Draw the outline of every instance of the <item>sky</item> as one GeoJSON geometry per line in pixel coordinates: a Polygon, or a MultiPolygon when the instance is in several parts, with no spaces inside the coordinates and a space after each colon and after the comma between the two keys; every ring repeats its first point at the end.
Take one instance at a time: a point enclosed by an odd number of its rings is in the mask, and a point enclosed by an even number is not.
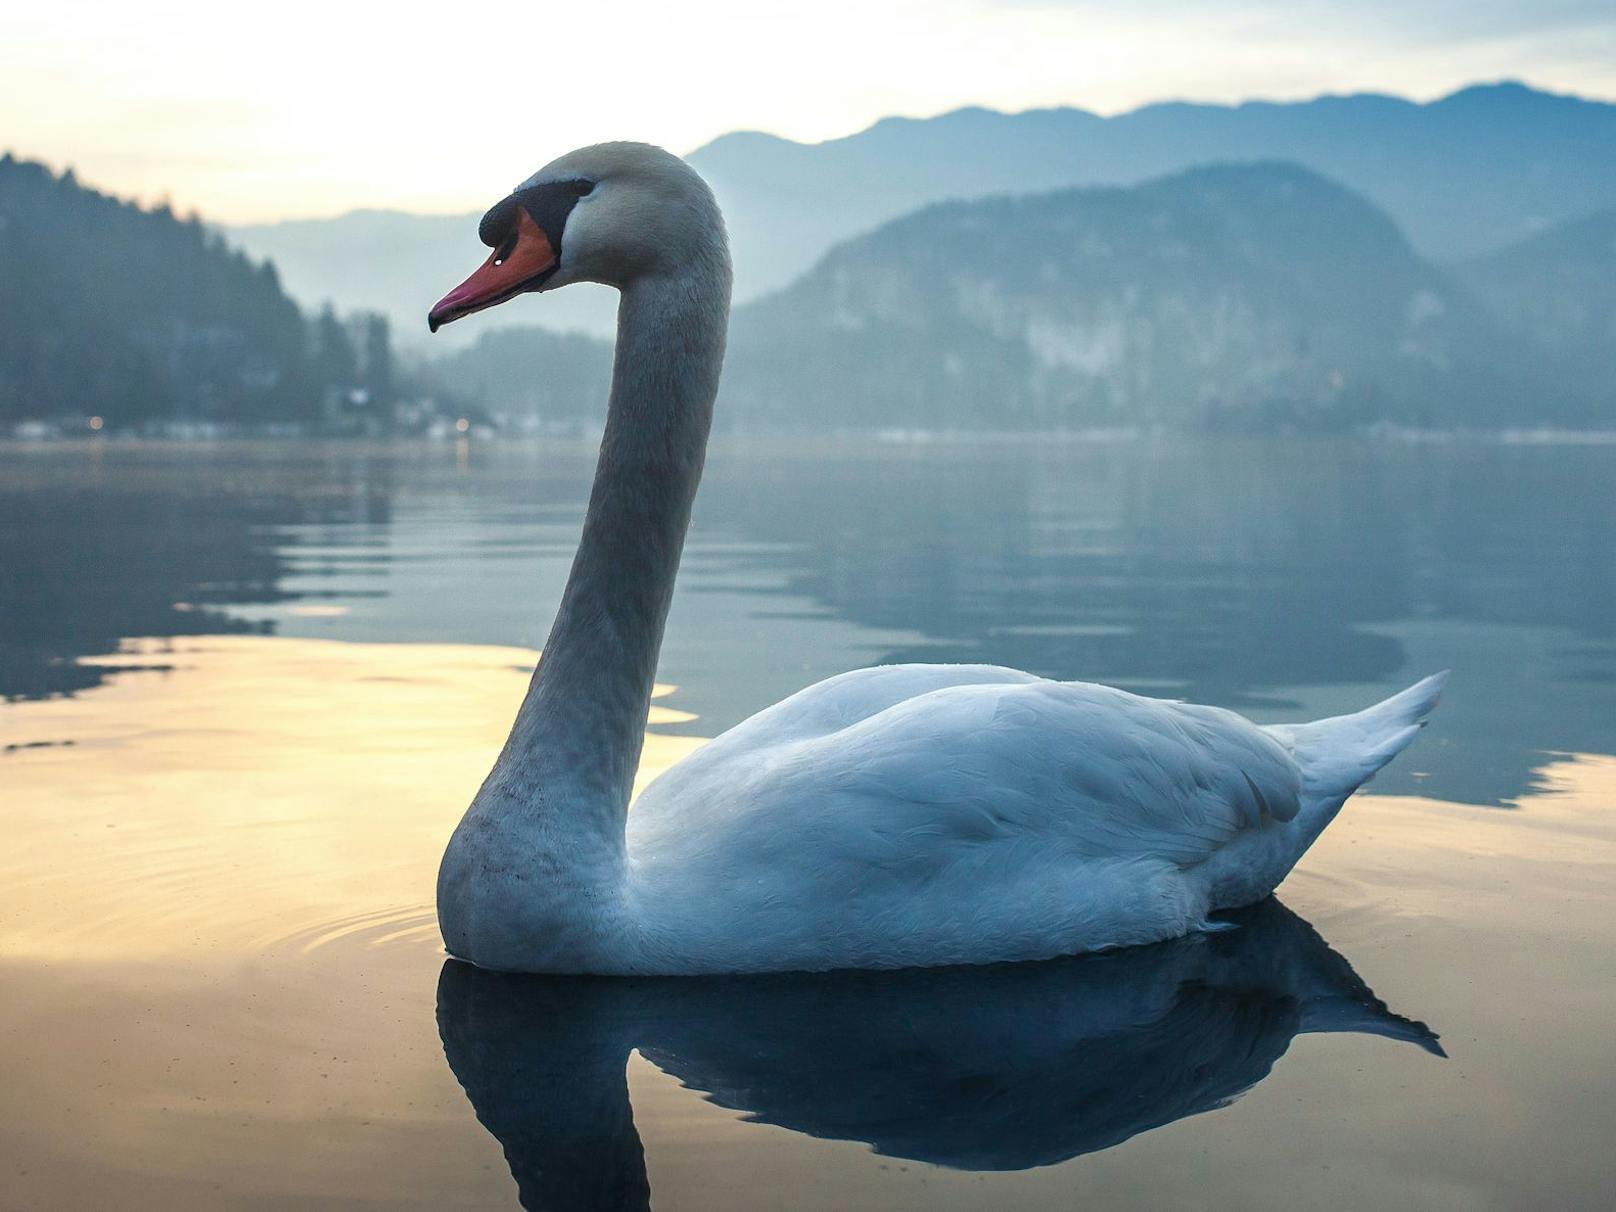
{"type": "Polygon", "coordinates": [[[730,129],[761,129],[804,141],[847,135],[890,113],[922,117],[971,103],[1011,110],[1068,103],[1108,114],[1157,100],[1291,99],[1367,89],[1429,100],[1468,83],[1508,78],[1559,91],[1616,100],[1616,4],[1608,0],[1227,0],[817,0],[813,3],[722,0],[548,0],[517,5],[288,0],[266,5],[192,0],[25,0],[8,8],[0,44],[0,147],[65,168],[101,188],[233,223],[328,215],[359,207],[455,212],[479,208],[563,150],[607,138],[643,139],[685,152],[730,129]]]}

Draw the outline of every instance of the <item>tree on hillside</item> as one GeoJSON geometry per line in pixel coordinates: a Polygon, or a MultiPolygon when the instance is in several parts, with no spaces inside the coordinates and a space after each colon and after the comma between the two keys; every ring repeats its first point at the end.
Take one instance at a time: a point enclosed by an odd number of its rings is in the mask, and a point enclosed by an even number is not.
{"type": "Polygon", "coordinates": [[[382,404],[390,404],[396,400],[393,359],[390,341],[390,327],[386,316],[380,313],[367,313],[362,316],[364,359],[363,384],[373,401],[382,404]]]}
{"type": "Polygon", "coordinates": [[[338,317],[332,305],[327,301],[315,321],[314,354],[316,371],[323,384],[345,389],[356,385],[359,376],[357,355],[346,327],[338,317]]]}

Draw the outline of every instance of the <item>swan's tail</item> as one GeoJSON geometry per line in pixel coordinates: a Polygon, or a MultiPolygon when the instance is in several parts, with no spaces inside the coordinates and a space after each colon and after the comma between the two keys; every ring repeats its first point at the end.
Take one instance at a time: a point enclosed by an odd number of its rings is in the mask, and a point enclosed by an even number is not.
{"type": "Polygon", "coordinates": [[[1304,1003],[1300,1012],[1300,1030],[1304,1032],[1334,1032],[1370,1034],[1413,1043],[1432,1055],[1445,1058],[1447,1054],[1439,1042],[1439,1036],[1424,1023],[1391,1012],[1385,1004],[1371,995],[1367,1000],[1344,998],[1328,998],[1304,1003]]]}
{"type": "Polygon", "coordinates": [[[1329,718],[1305,724],[1274,726],[1268,730],[1290,748],[1303,774],[1303,801],[1326,809],[1331,815],[1350,794],[1365,783],[1413,740],[1438,702],[1449,675],[1446,671],[1430,676],[1398,694],[1355,714],[1329,718]]]}

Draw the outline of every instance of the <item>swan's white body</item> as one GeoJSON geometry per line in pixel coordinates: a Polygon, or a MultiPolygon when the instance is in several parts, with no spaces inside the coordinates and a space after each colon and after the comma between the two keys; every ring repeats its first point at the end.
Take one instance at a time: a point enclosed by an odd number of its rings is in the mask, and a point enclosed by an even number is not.
{"type": "Polygon", "coordinates": [[[708,429],[727,310],[728,268],[719,218],[704,185],[677,159],[638,145],[607,145],[568,155],[533,178],[540,186],[587,173],[603,200],[568,219],[554,285],[592,275],[624,290],[612,402],[585,533],[553,633],[506,748],[451,841],[439,877],[439,916],[450,953],[489,967],[521,971],[669,974],[902,967],[1031,959],[1164,939],[1206,926],[1209,912],[1252,903],[1271,892],[1353,791],[1410,742],[1441,689],[1440,675],[1359,714],[1303,725],[1261,728],[1228,711],[1154,700],[1091,684],[1054,682],[995,666],[906,665],[860,670],[812,686],[728,731],[656,779],[626,811],[667,607],[708,429]],[[612,263],[613,238],[632,246],[631,265],[612,263]]]}

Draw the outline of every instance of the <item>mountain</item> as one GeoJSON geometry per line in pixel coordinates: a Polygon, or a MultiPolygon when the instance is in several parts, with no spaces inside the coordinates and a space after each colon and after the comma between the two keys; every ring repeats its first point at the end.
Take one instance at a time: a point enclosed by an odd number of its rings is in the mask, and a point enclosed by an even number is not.
{"type": "MultiPolygon", "coordinates": [[[[1499,321],[1526,339],[1550,367],[1556,389],[1574,394],[1588,385],[1600,385],[1606,405],[1616,405],[1616,207],[1581,219],[1562,223],[1534,237],[1494,253],[1465,262],[1456,269],[1459,276],[1492,311],[1499,321]]],[[[1616,420],[1616,407],[1606,407],[1606,424],[1616,420]]]]}
{"type": "MultiPolygon", "coordinates": [[[[1506,83],[1472,87],[1426,104],[1380,95],[1328,96],[1296,103],[1251,102],[1235,106],[1168,102],[1105,118],[1073,107],[1009,114],[973,107],[926,119],[888,118],[850,137],[807,145],[752,131],[726,134],[688,157],[713,184],[730,224],[740,302],[787,285],[833,245],[929,203],[1097,184],[1128,185],[1201,164],[1261,160],[1293,161],[1355,189],[1392,216],[1422,255],[1443,261],[1479,255],[1564,220],[1616,205],[1616,106],[1506,83]]],[[[382,310],[406,334],[418,331],[425,308],[468,272],[477,259],[476,215],[421,216],[358,211],[342,218],[234,229],[233,235],[253,253],[275,258],[291,291],[309,305],[331,298],[341,306],[382,310]]],[[[532,308],[532,324],[609,333],[613,313],[608,296],[580,302],[576,288],[568,301],[532,308]]],[[[510,322],[504,315],[456,327],[439,344],[472,340],[480,329],[510,322]]]]}
{"type": "Polygon", "coordinates": [[[737,312],[726,371],[724,415],[742,426],[1036,428],[1148,423],[1211,428],[1334,428],[1383,420],[1436,425],[1500,425],[1549,406],[1528,391],[1535,368],[1463,289],[1416,254],[1390,218],[1358,195],[1301,167],[1265,163],[1195,169],[1132,188],[1102,187],[934,205],[836,247],[794,286],[737,312]]]}
{"type": "Polygon", "coordinates": [[[0,421],[45,416],[101,415],[110,426],[157,418],[261,421],[303,415],[318,398],[318,374],[307,325],[269,264],[257,265],[194,219],[180,220],[165,207],[148,210],[81,186],[70,172],[55,176],[43,165],[6,156],[0,158],[0,421]]]}
{"type": "Polygon", "coordinates": [[[1525,236],[1546,224],[1616,204],[1616,105],[1542,92],[1514,83],[1470,87],[1425,105],[1383,95],[1328,96],[1297,103],[1250,102],[1235,106],[1181,103],[1156,104],[1106,119],[1073,107],[1009,114],[971,107],[929,119],[888,119],[847,138],[807,146],[752,131],[724,136],[689,156],[723,201],[737,248],[738,279],[744,293],[783,285],[832,243],[932,201],[1045,191],[1068,185],[1134,183],[1200,164],[1261,160],[1291,161],[1339,181],[1387,211],[1424,255],[1441,260],[1474,255],[1525,236]]]}

